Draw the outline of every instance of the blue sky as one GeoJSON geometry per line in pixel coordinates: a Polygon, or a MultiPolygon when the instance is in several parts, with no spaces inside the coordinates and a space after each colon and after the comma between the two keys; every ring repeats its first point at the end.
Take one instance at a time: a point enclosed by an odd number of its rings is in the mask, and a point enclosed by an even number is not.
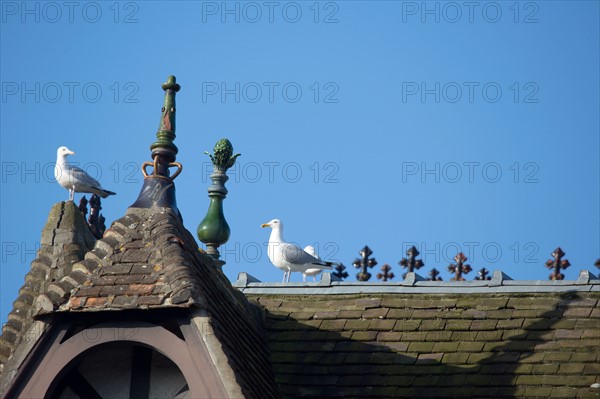
{"type": "Polygon", "coordinates": [[[460,249],[467,255],[474,270],[466,277],[473,280],[478,269],[501,270],[515,279],[547,279],[549,272],[543,264],[560,244],[572,266],[564,272],[569,280],[577,277],[579,270],[599,271],[592,265],[600,255],[599,3],[595,1],[451,2],[333,1],[263,2],[157,1],[123,2],[1,2],[0,51],[1,224],[0,315],[4,322],[32,261],[51,205],[68,198],[68,193],[52,179],[56,148],[64,144],[78,153],[72,159],[118,195],[102,202],[107,223],[121,217],[137,197],[141,186],[140,164],[150,160],[149,145],[154,141],[164,95],[159,85],[172,73],[183,87],[177,96],[177,144],[184,171],[176,180],[178,205],[188,229],[193,233],[207,210],[210,161],[204,153],[225,136],[242,155],[231,171],[224,211],[232,231],[230,240],[222,249],[226,274],[232,281],[243,270],[263,281],[281,281],[282,273],[270,264],[265,253],[269,232],[259,225],[277,217],[284,222],[286,240],[315,245],[323,258],[344,262],[353,282],[357,271],[351,264],[366,243],[379,263],[371,272],[374,276],[385,262],[391,265],[397,281],[403,272],[398,264],[409,245],[416,244],[426,265],[418,272],[424,276],[435,266],[449,280],[446,268],[460,249]]]}

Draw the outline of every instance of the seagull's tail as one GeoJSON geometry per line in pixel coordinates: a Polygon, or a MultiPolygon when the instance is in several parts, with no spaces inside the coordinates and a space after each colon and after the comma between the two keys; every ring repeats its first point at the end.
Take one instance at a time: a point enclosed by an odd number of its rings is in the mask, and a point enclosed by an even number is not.
{"type": "Polygon", "coordinates": [[[337,265],[337,263],[333,262],[321,261],[319,262],[314,262],[310,264],[315,265],[321,267],[319,268],[326,269],[332,269],[333,267],[333,265],[337,265]]]}
{"type": "Polygon", "coordinates": [[[95,187],[90,190],[93,192],[93,193],[98,195],[102,198],[106,198],[110,195],[116,195],[116,193],[111,191],[95,187]]]}

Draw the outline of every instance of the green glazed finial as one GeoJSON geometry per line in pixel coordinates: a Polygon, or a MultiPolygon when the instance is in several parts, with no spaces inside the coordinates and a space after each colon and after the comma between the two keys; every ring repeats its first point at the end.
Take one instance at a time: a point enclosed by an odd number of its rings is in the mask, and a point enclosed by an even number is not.
{"type": "Polygon", "coordinates": [[[228,139],[224,138],[216,143],[214,147],[214,155],[211,155],[208,151],[204,154],[208,154],[213,164],[215,171],[225,172],[234,165],[236,160],[241,154],[237,154],[233,155],[233,147],[231,143],[228,139]]]}
{"type": "Polygon", "coordinates": [[[173,160],[178,151],[178,149],[173,142],[176,136],[175,133],[175,95],[180,89],[180,85],[176,83],[176,79],[174,75],[170,75],[165,83],[162,84],[162,88],[165,92],[165,97],[158,130],[156,134],[158,140],[149,147],[153,152],[160,147],[163,153],[165,149],[172,154],[173,160]]]}

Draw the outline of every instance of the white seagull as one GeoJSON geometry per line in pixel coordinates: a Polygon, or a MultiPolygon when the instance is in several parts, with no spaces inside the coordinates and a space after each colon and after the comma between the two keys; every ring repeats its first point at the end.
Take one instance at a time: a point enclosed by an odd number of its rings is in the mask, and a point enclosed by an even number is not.
{"type": "Polygon", "coordinates": [[[66,159],[67,155],[72,155],[76,154],[65,146],[60,146],[57,151],[57,158],[54,173],[56,181],[63,187],[69,191],[69,200],[73,201],[75,192],[90,193],[96,194],[103,198],[116,194],[116,193],[102,188],[99,182],[90,176],[83,170],[75,166],[69,164],[66,159]]]}
{"type": "MultiPolygon", "coordinates": [[[[306,282],[306,278],[307,276],[311,276],[313,277],[313,281],[316,282],[316,276],[323,271],[322,270],[321,268],[311,268],[309,269],[308,269],[302,273],[303,277],[303,282],[306,282]]],[[[310,245],[309,245],[304,248],[304,251],[313,256],[319,260],[321,260],[314,247],[310,245]]]]}
{"type": "Polygon", "coordinates": [[[274,219],[269,222],[261,225],[261,227],[271,227],[272,231],[270,235],[268,246],[268,256],[272,264],[284,272],[284,282],[289,282],[291,272],[299,272],[303,273],[310,269],[318,268],[319,269],[331,269],[333,263],[322,261],[310,254],[294,244],[285,242],[282,235],[283,225],[279,219],[274,219]]]}

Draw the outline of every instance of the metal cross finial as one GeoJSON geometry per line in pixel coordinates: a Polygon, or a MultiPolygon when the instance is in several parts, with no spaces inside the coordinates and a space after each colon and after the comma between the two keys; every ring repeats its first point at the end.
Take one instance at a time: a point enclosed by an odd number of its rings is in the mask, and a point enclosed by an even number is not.
{"type": "Polygon", "coordinates": [[[432,281],[442,281],[442,277],[439,277],[440,272],[437,269],[433,268],[429,273],[429,277],[430,276],[427,280],[432,281]]]}
{"type": "Polygon", "coordinates": [[[562,269],[566,269],[570,266],[570,262],[567,260],[562,260],[562,258],[565,254],[562,249],[559,247],[553,251],[551,255],[555,260],[548,260],[545,264],[547,268],[553,270],[549,277],[550,280],[563,280],[565,276],[559,271],[562,269]]]}
{"type": "Polygon", "coordinates": [[[594,265],[598,268],[600,269],[600,259],[597,259],[594,265]]]}
{"type": "Polygon", "coordinates": [[[375,276],[379,279],[384,281],[385,282],[394,278],[395,277],[393,273],[391,273],[391,268],[392,267],[387,264],[385,264],[380,268],[383,273],[379,273],[375,276]]]}
{"type": "Polygon", "coordinates": [[[88,201],[84,195],[80,200],[80,202],[78,208],[82,213],[85,219],[86,216],[88,211],[87,207],[88,203],[88,201]]]}
{"type": "Polygon", "coordinates": [[[342,280],[348,277],[348,273],[345,271],[346,267],[341,263],[340,263],[333,268],[336,270],[333,274],[332,272],[332,274],[341,280],[342,280]]]}
{"type": "Polygon", "coordinates": [[[472,269],[470,265],[464,263],[469,259],[461,252],[454,257],[456,264],[451,264],[448,266],[448,270],[455,275],[451,280],[454,281],[465,281],[463,274],[468,274],[472,269]]]}
{"type": "Polygon", "coordinates": [[[368,272],[368,268],[374,267],[377,263],[375,258],[369,258],[372,254],[372,250],[366,245],[362,250],[358,251],[362,258],[358,258],[353,262],[353,266],[361,271],[356,275],[358,281],[368,281],[372,275],[368,272]]]}
{"type": "Polygon", "coordinates": [[[409,273],[414,272],[415,269],[420,269],[424,264],[422,260],[416,260],[416,257],[420,254],[416,247],[414,245],[408,249],[406,253],[409,258],[403,258],[399,263],[403,268],[407,268],[407,272],[403,274],[402,278],[406,278],[407,273],[409,273]]]}
{"type": "Polygon", "coordinates": [[[489,271],[485,268],[483,268],[478,271],[478,276],[474,279],[479,280],[491,280],[491,276],[489,276],[489,271]]]}

